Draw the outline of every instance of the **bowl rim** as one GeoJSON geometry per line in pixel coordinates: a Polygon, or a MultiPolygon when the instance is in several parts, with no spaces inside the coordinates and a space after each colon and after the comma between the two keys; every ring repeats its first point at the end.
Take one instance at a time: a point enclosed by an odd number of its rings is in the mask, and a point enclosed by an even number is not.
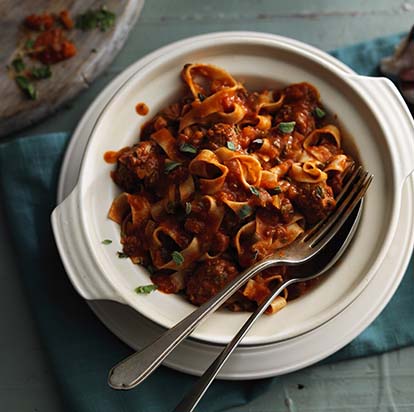
{"type": "MultiPolygon", "coordinates": [[[[123,83],[112,95],[100,113],[90,134],[85,152],[82,161],[78,184],[80,202],[83,194],[84,171],[86,166],[84,160],[88,158],[91,147],[91,143],[102,120],[109,110],[115,99],[128,89],[130,82],[138,76],[143,77],[152,70],[152,68],[160,65],[172,58],[178,53],[173,51],[151,61],[133,73],[123,83]]],[[[240,33],[249,35],[257,32],[224,32],[226,36],[222,38],[225,42],[240,43],[246,43],[257,42],[263,45],[263,41],[274,47],[277,43],[277,47],[285,48],[292,52],[301,54],[312,61],[321,65],[337,75],[347,80],[347,76],[343,76],[343,72],[337,67],[329,61],[323,60],[321,57],[312,55],[307,45],[303,43],[295,41],[296,44],[288,44],[282,36],[275,38],[264,39],[259,37],[241,38],[240,33]],[[305,50],[297,50],[301,47],[305,46],[305,50]]],[[[211,42],[216,38],[220,38],[220,33],[213,33],[209,35],[196,36],[189,39],[200,40],[196,48],[194,44],[189,48],[193,51],[203,46],[208,47],[211,42]]],[[[124,302],[151,320],[167,328],[172,326],[159,321],[153,314],[146,311],[139,310],[132,300],[125,294],[123,296],[124,302]]],[[[394,184],[393,202],[392,227],[395,228],[398,215],[400,194],[394,184]]],[[[220,344],[225,342],[222,339],[206,338],[197,334],[197,330],[192,336],[197,339],[220,344]]],[[[393,235],[394,231],[387,232],[387,240],[381,250],[380,255],[383,257],[387,250],[393,235]]],[[[383,259],[376,259],[377,264],[375,268],[370,271],[371,274],[370,279],[374,276],[383,259]]],[[[82,227],[84,227],[86,219],[83,208],[80,208],[82,221],[82,227]]],[[[361,94],[353,82],[348,82],[349,87],[353,89],[359,95],[361,94]]],[[[359,294],[367,286],[368,280],[359,285],[363,288],[357,293],[359,294]]],[[[261,344],[253,339],[249,339],[247,344],[261,344]]],[[[355,295],[342,310],[351,303],[359,295],[355,295]]],[[[92,246],[86,242],[90,248],[91,255],[95,257],[92,246]]],[[[182,53],[188,53],[190,50],[186,49],[182,53]]],[[[366,106],[372,109],[368,102],[366,106]]],[[[323,322],[311,328],[320,326],[323,322]]],[[[108,282],[112,283],[110,279],[106,278],[108,282]]],[[[341,311],[337,311],[334,315],[338,314],[341,311]]],[[[332,318],[331,315],[325,322],[332,318]]],[[[87,241],[86,233],[84,232],[85,237],[87,241]]],[[[311,329],[306,329],[303,333],[311,329]]],[[[288,337],[281,340],[290,339],[288,337]]],[[[260,342],[265,344],[270,342],[260,342]]]]}

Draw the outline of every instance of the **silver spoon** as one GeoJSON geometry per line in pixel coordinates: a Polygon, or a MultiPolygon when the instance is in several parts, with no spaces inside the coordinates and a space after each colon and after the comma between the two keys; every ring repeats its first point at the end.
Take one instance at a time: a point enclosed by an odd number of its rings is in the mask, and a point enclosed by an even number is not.
{"type": "Polygon", "coordinates": [[[310,268],[308,264],[295,267],[295,277],[283,282],[256,310],[249,318],[239,331],[186,395],[172,412],[192,412],[199,402],[225,363],[241,341],[251,328],[256,320],[260,317],[275,298],[287,287],[292,284],[310,280],[327,273],[337,262],[341,257],[354,236],[360,220],[362,208],[362,199],[358,208],[356,208],[339,231],[326,247],[325,247],[322,260],[317,257],[312,260],[314,267],[310,268]],[[305,274],[310,272],[313,274],[309,276],[305,274]],[[326,261],[330,262],[326,265],[326,261]]]}

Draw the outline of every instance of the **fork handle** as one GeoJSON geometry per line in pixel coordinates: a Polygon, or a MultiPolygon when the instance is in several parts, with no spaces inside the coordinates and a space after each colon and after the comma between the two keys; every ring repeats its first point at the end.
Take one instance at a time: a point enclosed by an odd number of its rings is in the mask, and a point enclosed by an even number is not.
{"type": "Polygon", "coordinates": [[[293,278],[282,283],[256,310],[248,319],[242,327],[230,342],[204,373],[187,394],[176,407],[172,412],[192,412],[211,384],[224,364],[251,328],[256,320],[260,317],[275,298],[288,286],[299,281],[297,278],[293,278]]]}
{"type": "Polygon", "coordinates": [[[136,386],[148,377],[162,362],[182,340],[184,340],[203,320],[220,306],[249,279],[259,272],[269,267],[281,264],[291,264],[292,262],[284,258],[276,259],[275,258],[258,262],[248,269],[243,272],[231,282],[220,292],[210,300],[201,306],[185,318],[172,328],[163,333],[158,339],[141,350],[125,359],[113,367],[109,372],[108,381],[109,386],[115,389],[130,389],[136,386]]]}

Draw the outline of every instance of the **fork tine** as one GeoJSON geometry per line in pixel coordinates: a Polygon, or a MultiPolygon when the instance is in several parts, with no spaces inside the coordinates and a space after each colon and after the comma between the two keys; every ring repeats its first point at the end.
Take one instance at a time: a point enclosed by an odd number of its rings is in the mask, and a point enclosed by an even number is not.
{"type": "MultiPolygon", "coordinates": [[[[337,206],[338,205],[352,184],[355,183],[356,179],[359,179],[362,172],[362,167],[360,166],[355,169],[349,178],[339,194],[336,199],[337,206]]],[[[309,240],[315,233],[319,233],[319,231],[322,227],[326,225],[333,215],[338,212],[339,205],[333,212],[329,214],[322,220],[310,229],[306,233],[302,239],[304,241],[309,240]]]]}
{"type": "Polygon", "coordinates": [[[362,199],[373,179],[373,176],[365,172],[362,179],[357,184],[343,202],[340,207],[342,210],[337,214],[335,213],[331,215],[332,219],[327,225],[327,229],[323,228],[311,241],[309,246],[312,247],[322,248],[330,241],[352,212],[360,200],[362,199]]]}

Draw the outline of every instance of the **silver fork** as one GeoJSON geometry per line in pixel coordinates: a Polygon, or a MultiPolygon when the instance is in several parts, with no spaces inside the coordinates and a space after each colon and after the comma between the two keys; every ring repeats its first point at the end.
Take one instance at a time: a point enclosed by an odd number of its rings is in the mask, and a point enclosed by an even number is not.
{"type": "Polygon", "coordinates": [[[270,267],[280,265],[292,266],[302,264],[308,261],[323,249],[341,227],[365,193],[372,179],[372,175],[364,171],[361,167],[357,167],[353,172],[337,197],[337,206],[332,213],[304,234],[295,242],[284,249],[282,253],[276,253],[256,263],[244,271],[216,295],[173,327],[165,332],[151,344],[117,364],[109,371],[108,382],[109,386],[115,389],[127,390],[136,386],[148,377],[162,362],[180,342],[184,339],[209,315],[217,309],[236,291],[249,279],[258,273],[270,267]]]}
{"type": "Polygon", "coordinates": [[[324,275],[333,267],[342,256],[353,238],[359,223],[362,210],[362,204],[363,200],[361,200],[360,207],[356,208],[328,245],[324,248],[323,259],[315,259],[319,265],[310,269],[308,264],[295,267],[295,277],[288,279],[278,286],[258,307],[251,315],[235,336],[222,351],[185,396],[172,412],[193,412],[195,408],[223,366],[241,341],[249,331],[257,319],[261,316],[276,297],[287,287],[295,283],[308,281],[324,275]]]}

